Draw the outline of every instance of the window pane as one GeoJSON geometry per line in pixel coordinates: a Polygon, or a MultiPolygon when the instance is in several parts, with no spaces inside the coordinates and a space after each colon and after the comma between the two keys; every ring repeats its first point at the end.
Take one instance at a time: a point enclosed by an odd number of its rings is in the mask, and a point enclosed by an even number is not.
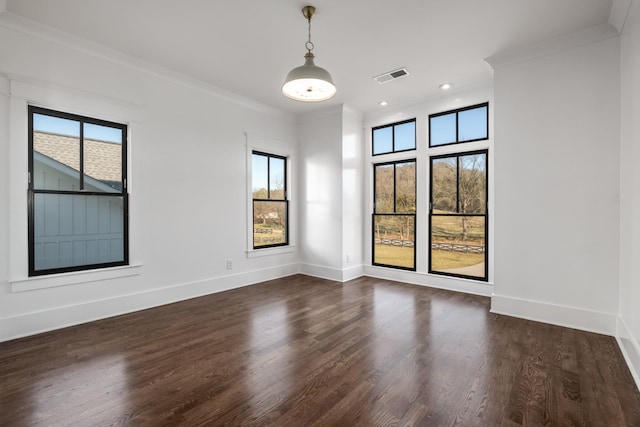
{"type": "Polygon", "coordinates": [[[394,213],[395,206],[394,205],[394,164],[387,164],[385,165],[377,165],[374,167],[375,181],[375,193],[374,197],[375,209],[375,213],[394,213]]]}
{"type": "Polygon", "coordinates": [[[38,114],[33,114],[33,181],[35,189],[74,191],[80,190],[80,142],[79,138],[80,128],[80,122],[38,114]]]}
{"type": "Polygon", "coordinates": [[[271,157],[269,158],[270,164],[269,179],[270,192],[269,199],[285,200],[285,160],[281,158],[271,157]]]}
{"type": "Polygon", "coordinates": [[[118,128],[109,126],[105,126],[89,123],[84,123],[84,138],[114,143],[121,144],[123,140],[126,136],[123,136],[123,132],[121,128],[118,128]]]}
{"type": "Polygon", "coordinates": [[[84,124],[85,129],[84,136],[84,189],[88,191],[118,192],[122,192],[122,130],[109,127],[90,124],[84,124]],[[119,134],[119,140],[113,141],[117,134],[119,134]],[[92,139],[89,139],[89,135],[93,135],[92,139]]]}
{"type": "Polygon", "coordinates": [[[278,245],[287,244],[287,201],[253,201],[253,224],[254,248],[265,246],[278,245]]]}
{"type": "Polygon", "coordinates": [[[80,137],[80,122],[75,120],[61,118],[43,114],[33,113],[33,130],[37,132],[43,132],[50,133],[62,136],[68,136],[76,139],[80,137]]]}
{"type": "Polygon", "coordinates": [[[263,155],[253,154],[252,157],[252,191],[254,199],[268,199],[268,157],[263,155]]]}
{"type": "Polygon", "coordinates": [[[476,154],[474,155],[461,156],[459,159],[459,213],[477,213],[484,214],[486,211],[486,176],[486,154],[476,154]]]}
{"type": "Polygon", "coordinates": [[[389,153],[393,151],[393,126],[389,126],[373,130],[373,153],[374,155],[386,153],[389,153]]]}
{"type": "Polygon", "coordinates": [[[123,196],[104,196],[49,194],[34,194],[34,263],[36,271],[40,270],[124,261],[124,251],[123,196]]]}
{"type": "Polygon", "coordinates": [[[396,164],[396,213],[416,213],[416,171],[415,162],[408,162],[406,163],[400,163],[396,164]]]}
{"type": "Polygon", "coordinates": [[[431,271],[483,278],[485,277],[485,216],[479,216],[471,217],[467,216],[432,216],[431,223],[431,271]]]}
{"type": "Polygon", "coordinates": [[[374,215],[374,240],[373,263],[380,265],[399,267],[411,269],[415,269],[415,215],[374,215]]]}
{"type": "Polygon", "coordinates": [[[456,157],[449,157],[447,158],[432,159],[432,186],[431,190],[432,198],[432,208],[434,213],[456,213],[457,195],[456,182],[457,178],[456,173],[456,157]]]}
{"type": "Polygon", "coordinates": [[[456,139],[456,113],[451,113],[439,116],[431,117],[429,121],[430,135],[430,146],[435,146],[457,142],[456,139]]]}
{"type": "Polygon", "coordinates": [[[415,121],[410,122],[394,126],[394,139],[395,143],[394,150],[395,151],[411,150],[416,148],[415,127],[415,121]]]}
{"type": "Polygon", "coordinates": [[[487,113],[488,109],[486,105],[478,108],[458,112],[458,141],[466,141],[484,139],[488,139],[487,118],[487,113]]]}

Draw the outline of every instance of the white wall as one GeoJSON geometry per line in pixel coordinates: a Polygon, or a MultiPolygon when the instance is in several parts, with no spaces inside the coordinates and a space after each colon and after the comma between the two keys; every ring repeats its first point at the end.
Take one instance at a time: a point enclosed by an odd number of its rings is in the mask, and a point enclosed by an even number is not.
{"type": "Polygon", "coordinates": [[[343,164],[342,177],[342,189],[343,223],[342,231],[343,239],[343,279],[346,280],[361,276],[363,272],[362,266],[364,262],[363,252],[364,213],[363,199],[364,195],[364,162],[363,117],[361,113],[345,108],[343,114],[343,133],[342,160],[343,164]]]}
{"type": "Polygon", "coordinates": [[[618,308],[619,212],[619,43],[615,29],[607,25],[554,41],[534,49],[494,57],[487,60],[494,66],[495,126],[495,225],[495,292],[491,311],[613,335],[618,308]]]}
{"type": "MultiPolygon", "coordinates": [[[[0,202],[0,242],[0,289],[7,289],[8,287],[9,245],[8,246],[9,236],[9,171],[8,164],[9,152],[8,139],[9,133],[8,129],[9,103],[8,92],[9,94],[8,81],[0,75],[0,202]]],[[[0,329],[0,338],[2,335],[2,329],[0,329]]]]}
{"type": "Polygon", "coordinates": [[[342,280],[343,254],[343,208],[342,163],[343,143],[342,138],[343,106],[339,105],[301,117],[299,128],[300,178],[299,200],[300,224],[300,260],[302,264],[302,271],[308,274],[335,280],[342,280]]]}
{"type": "Polygon", "coordinates": [[[303,115],[300,119],[298,139],[300,156],[300,251],[301,271],[306,274],[338,281],[345,281],[362,275],[363,251],[362,237],[363,233],[363,130],[362,114],[342,105],[303,115]]]}
{"type": "Polygon", "coordinates": [[[621,203],[620,222],[620,313],[618,325],[618,337],[622,350],[635,377],[636,382],[640,387],[640,208],[640,168],[637,167],[640,154],[640,2],[634,0],[631,5],[621,36],[621,137],[620,170],[621,203]]]}
{"type": "Polygon", "coordinates": [[[244,99],[236,98],[148,65],[63,36],[46,36],[41,28],[18,25],[5,15],[0,15],[0,72],[10,79],[0,79],[0,274],[0,340],[7,339],[179,300],[298,272],[297,252],[249,258],[247,252],[246,138],[245,132],[278,141],[296,148],[296,125],[294,117],[244,99]],[[130,170],[131,260],[134,267],[103,273],[82,273],[35,279],[27,278],[26,178],[27,138],[26,119],[28,103],[130,123],[130,170]],[[233,270],[226,270],[226,260],[233,260],[233,270]]]}

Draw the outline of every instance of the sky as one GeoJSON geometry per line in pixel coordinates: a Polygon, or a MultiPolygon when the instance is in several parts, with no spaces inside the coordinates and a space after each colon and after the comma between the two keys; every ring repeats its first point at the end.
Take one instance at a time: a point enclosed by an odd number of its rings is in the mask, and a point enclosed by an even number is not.
{"type": "Polygon", "coordinates": [[[268,181],[268,174],[271,174],[270,184],[272,191],[278,185],[282,186],[283,183],[285,163],[284,159],[273,157],[267,158],[266,156],[258,154],[252,154],[252,191],[256,191],[262,188],[267,189],[268,181]],[[271,168],[268,167],[269,161],[271,168]]]}
{"type": "MultiPolygon", "coordinates": [[[[41,114],[34,114],[34,130],[37,131],[53,133],[79,138],[80,130],[80,122],[41,114]]],[[[84,123],[84,137],[88,139],[95,139],[115,143],[121,143],[121,137],[122,133],[121,129],[87,123],[84,123]]]]}

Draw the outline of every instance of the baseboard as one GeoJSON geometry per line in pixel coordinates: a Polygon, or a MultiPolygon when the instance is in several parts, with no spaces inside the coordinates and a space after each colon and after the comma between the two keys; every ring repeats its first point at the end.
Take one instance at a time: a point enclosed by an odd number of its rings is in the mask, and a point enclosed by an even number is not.
{"type": "Polygon", "coordinates": [[[362,265],[341,269],[305,263],[300,263],[300,273],[311,276],[334,281],[343,282],[360,277],[364,274],[362,265]]]}
{"type": "Polygon", "coordinates": [[[0,318],[0,342],[102,319],[181,301],[206,295],[262,282],[299,273],[299,264],[295,263],[286,265],[187,283],[141,292],[67,306],[53,308],[48,310],[22,314],[17,316],[0,318]]]}
{"type": "Polygon", "coordinates": [[[465,293],[484,296],[491,296],[493,292],[493,285],[489,283],[467,279],[436,275],[403,270],[371,266],[365,266],[363,274],[367,276],[419,285],[465,293]]]}
{"type": "Polygon", "coordinates": [[[616,314],[601,312],[576,307],[552,304],[544,302],[524,299],[515,298],[507,296],[493,294],[491,304],[491,312],[565,327],[603,334],[611,336],[615,336],[616,332],[616,314]]]}
{"type": "Polygon", "coordinates": [[[640,389],[640,343],[634,337],[623,318],[619,315],[617,318],[617,324],[616,339],[627,364],[638,388],[640,389]]]}
{"type": "Polygon", "coordinates": [[[343,269],[342,280],[344,282],[358,278],[363,276],[364,274],[364,269],[362,265],[359,265],[355,266],[343,269]]]}

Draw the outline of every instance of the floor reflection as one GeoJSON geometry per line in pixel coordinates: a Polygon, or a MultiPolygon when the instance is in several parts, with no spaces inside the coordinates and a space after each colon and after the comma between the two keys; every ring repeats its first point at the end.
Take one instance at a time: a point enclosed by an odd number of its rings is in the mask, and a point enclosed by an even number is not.
{"type": "Polygon", "coordinates": [[[291,388],[293,361],[294,352],[286,351],[292,341],[288,319],[288,310],[285,302],[275,302],[259,307],[251,312],[251,328],[247,351],[247,369],[243,376],[248,394],[245,402],[251,417],[259,418],[263,416],[274,408],[280,402],[287,399],[291,388]]]}
{"type": "Polygon", "coordinates": [[[131,416],[127,394],[129,387],[126,359],[120,354],[113,354],[73,360],[73,363],[42,374],[32,387],[32,403],[35,409],[31,414],[31,425],[81,425],[87,419],[102,419],[106,425],[115,425],[123,422],[131,416]],[[75,410],[72,414],[59,409],[68,406],[71,401],[75,410]]]}

